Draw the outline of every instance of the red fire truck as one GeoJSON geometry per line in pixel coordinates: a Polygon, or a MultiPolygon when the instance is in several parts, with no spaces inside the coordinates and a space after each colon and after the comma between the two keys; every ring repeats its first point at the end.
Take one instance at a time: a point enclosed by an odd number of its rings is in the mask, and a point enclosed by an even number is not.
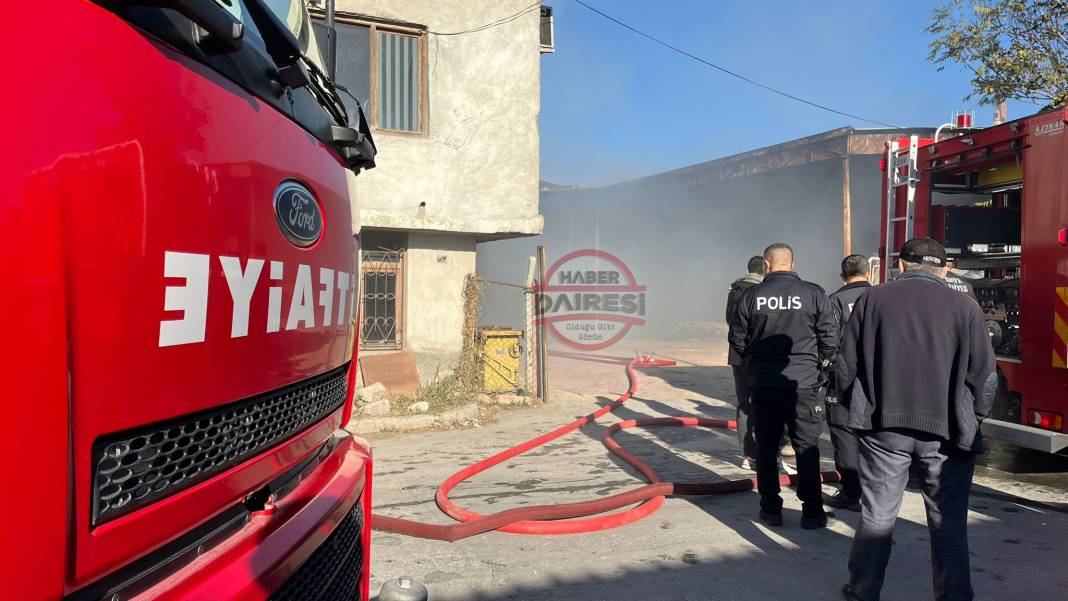
{"type": "Polygon", "coordinates": [[[354,384],[356,259],[350,204],[351,172],[373,166],[374,147],[361,117],[352,128],[315,41],[303,2],[252,0],[57,1],[22,5],[8,35],[14,89],[4,99],[6,193],[0,201],[0,234],[7,248],[0,266],[4,328],[4,409],[0,437],[7,491],[2,498],[2,585],[7,599],[367,599],[371,456],[367,444],[341,429],[349,417],[354,384]]]}
{"type": "Polygon", "coordinates": [[[882,277],[894,278],[897,251],[906,239],[928,235],[944,244],[959,274],[969,278],[987,318],[988,329],[996,354],[1000,387],[991,418],[985,421],[982,430],[990,436],[1049,453],[1068,448],[1068,272],[1068,135],[1065,131],[1068,110],[1059,108],[983,129],[971,129],[969,117],[960,118],[948,139],[901,138],[888,149],[884,160],[882,245],[880,256],[882,277]]]}

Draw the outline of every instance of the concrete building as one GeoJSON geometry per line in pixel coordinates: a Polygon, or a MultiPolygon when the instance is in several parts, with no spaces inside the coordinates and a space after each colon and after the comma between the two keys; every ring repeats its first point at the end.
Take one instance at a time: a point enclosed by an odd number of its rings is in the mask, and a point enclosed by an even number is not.
{"type": "MultiPolygon", "coordinates": [[[[465,277],[475,271],[476,245],[484,241],[540,234],[543,222],[538,210],[540,69],[542,19],[539,8],[521,0],[404,0],[337,0],[338,55],[337,80],[365,107],[378,148],[377,167],[360,175],[355,184],[362,228],[362,318],[361,353],[414,351],[424,380],[453,361],[461,347],[462,293],[465,277]],[[504,17],[513,17],[487,27],[482,27],[504,17]]],[[[355,103],[345,95],[351,114],[355,103]]]]}
{"type": "MultiPolygon", "coordinates": [[[[887,141],[912,134],[931,136],[933,129],[871,130],[842,128],[630,181],[597,188],[568,189],[558,185],[543,186],[540,207],[545,219],[544,235],[523,240],[492,242],[479,257],[478,274],[492,279],[522,263],[540,243],[546,246],[549,264],[572,251],[598,249],[615,255],[632,271],[637,284],[645,287],[644,326],[633,328],[626,337],[692,337],[723,319],[726,291],[732,280],[743,275],[747,259],[774,242],[787,242],[795,248],[799,275],[834,291],[839,285],[839,262],[848,251],[872,255],[879,247],[882,173],[879,166],[887,141]]],[[[561,284],[550,275],[549,284],[561,284]]]]}

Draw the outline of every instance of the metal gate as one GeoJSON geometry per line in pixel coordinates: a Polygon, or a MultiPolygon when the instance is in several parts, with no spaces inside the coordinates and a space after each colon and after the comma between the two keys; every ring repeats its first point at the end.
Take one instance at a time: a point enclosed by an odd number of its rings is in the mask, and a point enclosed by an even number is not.
{"type": "Polygon", "coordinates": [[[363,286],[360,341],[360,348],[397,350],[402,348],[403,276],[404,250],[374,250],[362,252],[361,274],[363,286]]]}

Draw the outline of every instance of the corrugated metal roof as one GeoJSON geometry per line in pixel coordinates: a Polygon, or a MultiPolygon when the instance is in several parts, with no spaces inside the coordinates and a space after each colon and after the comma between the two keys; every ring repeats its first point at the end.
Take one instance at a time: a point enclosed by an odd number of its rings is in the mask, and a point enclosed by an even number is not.
{"type": "Polygon", "coordinates": [[[620,186],[653,186],[673,188],[694,186],[727,179],[757,175],[768,172],[848,156],[881,154],[885,142],[898,137],[915,134],[922,135],[932,135],[936,129],[927,127],[905,128],[861,129],[847,126],[800,138],[657,174],[609,185],[604,188],[620,186]]]}

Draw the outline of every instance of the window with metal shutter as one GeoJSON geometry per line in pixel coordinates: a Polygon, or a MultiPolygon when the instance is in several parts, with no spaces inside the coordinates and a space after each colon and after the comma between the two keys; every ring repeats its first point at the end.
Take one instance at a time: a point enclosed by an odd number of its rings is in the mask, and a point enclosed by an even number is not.
{"type": "Polygon", "coordinates": [[[382,129],[413,132],[421,132],[420,100],[421,96],[420,53],[419,37],[392,33],[378,32],[378,127],[382,129]]]}

